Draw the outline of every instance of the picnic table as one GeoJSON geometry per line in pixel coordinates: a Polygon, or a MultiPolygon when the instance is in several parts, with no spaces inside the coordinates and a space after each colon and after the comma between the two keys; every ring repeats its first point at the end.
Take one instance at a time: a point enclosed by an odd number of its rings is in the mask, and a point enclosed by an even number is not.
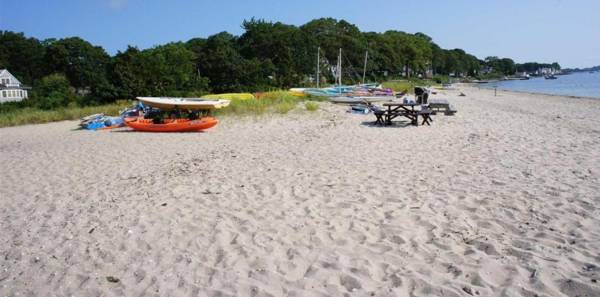
{"type": "Polygon", "coordinates": [[[385,124],[390,125],[392,124],[392,120],[400,116],[405,117],[409,119],[413,125],[418,125],[418,119],[419,111],[414,109],[420,104],[415,103],[391,102],[387,103],[384,103],[383,106],[388,108],[385,114],[385,124]]]}

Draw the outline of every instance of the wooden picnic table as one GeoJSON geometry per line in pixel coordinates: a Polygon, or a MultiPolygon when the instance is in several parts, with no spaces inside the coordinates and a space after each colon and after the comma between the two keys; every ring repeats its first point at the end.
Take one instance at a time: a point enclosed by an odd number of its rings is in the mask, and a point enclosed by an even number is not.
{"type": "Polygon", "coordinates": [[[383,103],[383,107],[387,107],[387,111],[385,115],[385,122],[387,125],[391,125],[393,119],[400,116],[405,117],[411,120],[411,124],[418,125],[418,119],[419,111],[415,110],[415,106],[417,106],[420,104],[414,103],[393,102],[383,103]]]}

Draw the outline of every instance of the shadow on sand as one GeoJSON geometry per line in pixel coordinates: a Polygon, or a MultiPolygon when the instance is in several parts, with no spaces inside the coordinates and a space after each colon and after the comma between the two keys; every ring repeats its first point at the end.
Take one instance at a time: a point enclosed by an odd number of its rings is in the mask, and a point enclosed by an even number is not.
{"type": "Polygon", "coordinates": [[[413,125],[412,125],[410,121],[406,120],[402,120],[398,121],[393,121],[391,125],[383,125],[377,124],[373,121],[366,121],[361,123],[362,126],[385,129],[386,128],[400,128],[413,127],[417,127],[413,125]]]}

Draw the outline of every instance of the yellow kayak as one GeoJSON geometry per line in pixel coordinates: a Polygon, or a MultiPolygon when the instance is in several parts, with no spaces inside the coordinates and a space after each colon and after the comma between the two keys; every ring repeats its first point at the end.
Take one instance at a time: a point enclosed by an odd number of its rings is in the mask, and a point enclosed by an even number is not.
{"type": "Polygon", "coordinates": [[[227,93],[225,94],[212,94],[203,96],[202,98],[207,99],[216,99],[235,100],[244,100],[255,99],[254,95],[250,93],[227,93]]]}

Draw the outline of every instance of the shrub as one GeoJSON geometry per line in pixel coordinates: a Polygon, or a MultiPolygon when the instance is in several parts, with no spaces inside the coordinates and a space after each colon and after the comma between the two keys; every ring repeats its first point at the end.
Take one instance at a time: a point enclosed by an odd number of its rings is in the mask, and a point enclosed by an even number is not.
{"type": "Polygon", "coordinates": [[[65,75],[61,74],[53,74],[43,77],[35,89],[34,97],[35,105],[42,109],[48,110],[49,109],[54,109],[67,106],[74,101],[75,95],[71,88],[65,75]]]}
{"type": "Polygon", "coordinates": [[[315,102],[311,101],[307,101],[306,100],[305,105],[306,110],[311,111],[315,111],[319,109],[319,104],[315,102]]]}

